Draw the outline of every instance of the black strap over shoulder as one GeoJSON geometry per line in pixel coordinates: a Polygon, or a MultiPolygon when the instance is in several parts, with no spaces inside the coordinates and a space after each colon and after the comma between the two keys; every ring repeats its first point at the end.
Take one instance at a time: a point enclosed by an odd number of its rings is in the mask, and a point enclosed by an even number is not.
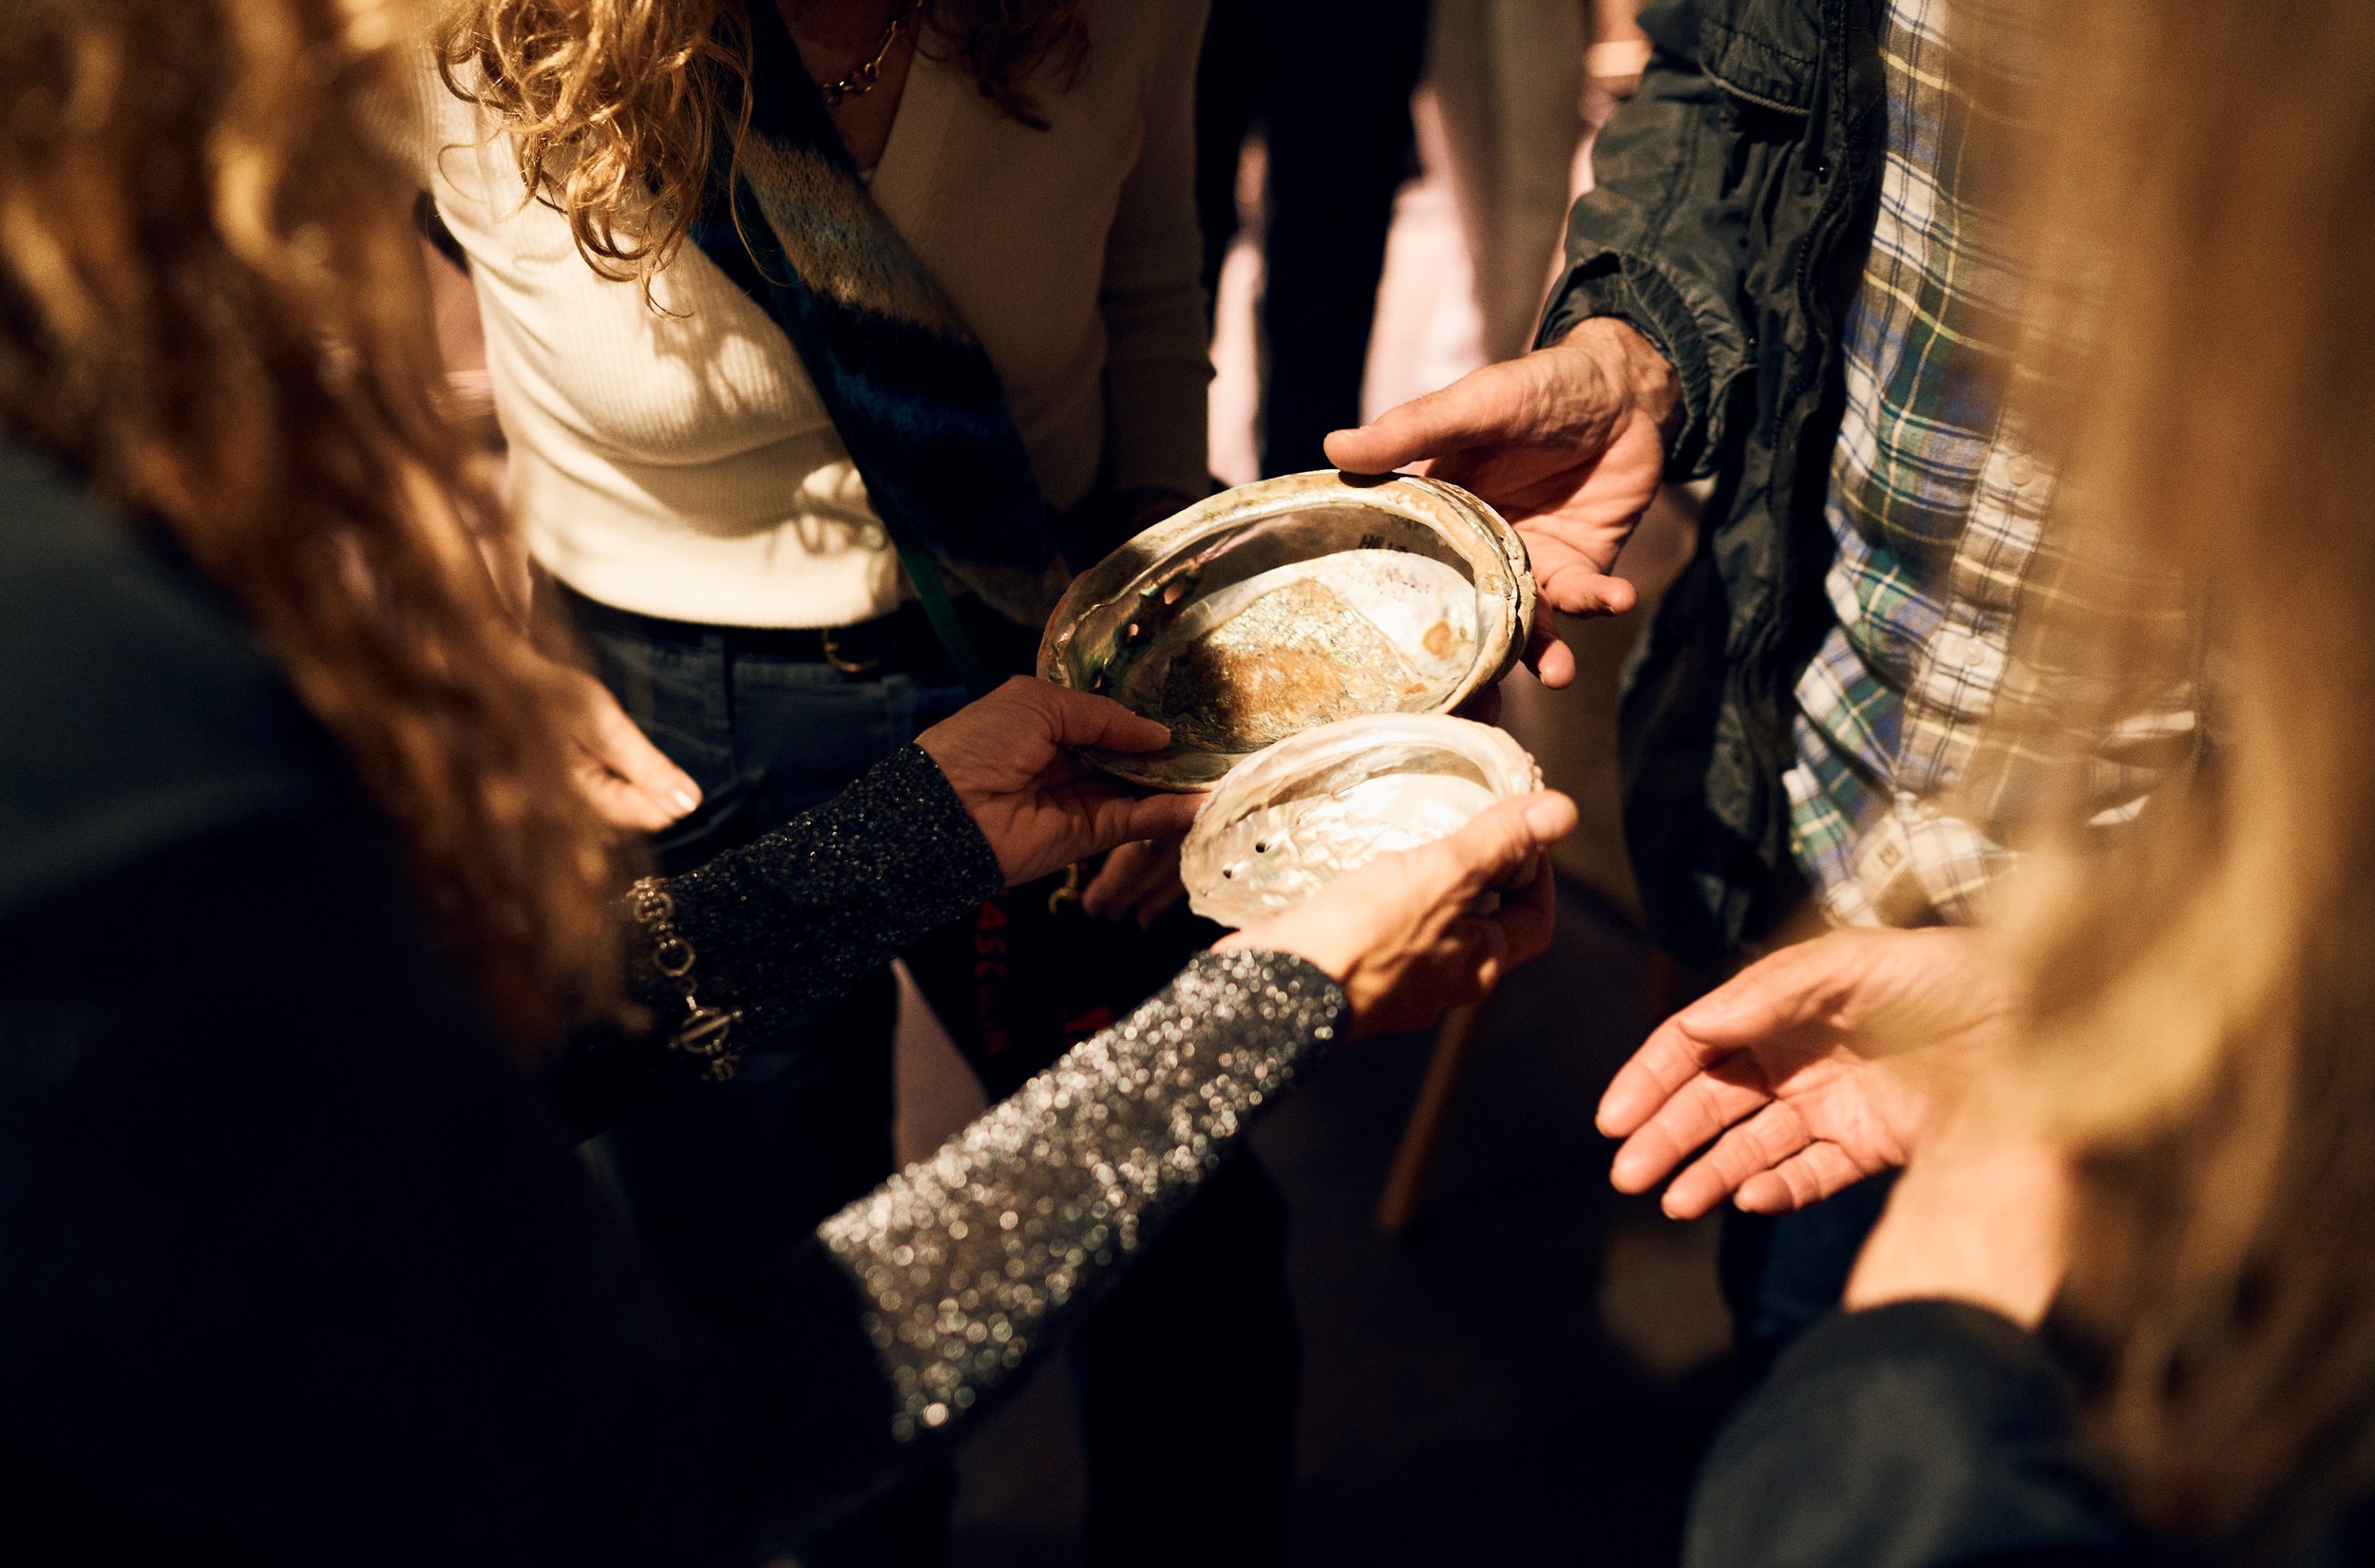
{"type": "Polygon", "coordinates": [[[818,391],[952,659],[977,687],[987,678],[940,584],[942,569],[1013,618],[1032,623],[1045,614],[1065,580],[1054,513],[1040,491],[996,369],[946,291],[878,208],[853,166],[774,7],[750,6],[750,119],[743,137],[719,136],[710,205],[692,230],[695,244],[783,330],[818,391]]]}

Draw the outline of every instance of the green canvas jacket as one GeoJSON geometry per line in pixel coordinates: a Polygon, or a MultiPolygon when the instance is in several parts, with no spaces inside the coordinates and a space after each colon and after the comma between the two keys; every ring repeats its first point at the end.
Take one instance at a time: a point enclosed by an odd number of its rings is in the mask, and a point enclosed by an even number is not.
{"type": "Polygon", "coordinates": [[[1622,317],[1658,343],[1678,370],[1686,416],[1669,453],[1669,478],[1715,480],[1693,561],[1663,601],[1627,677],[1620,722],[1625,827],[1654,939],[1685,963],[1708,971],[1764,935],[1805,893],[1790,856],[1782,776],[1791,760],[1792,688],[1832,619],[1821,586],[1834,551],[1822,506],[1844,399],[1840,330],[1871,241],[1884,145],[1885,90],[1878,53],[1881,0],[1654,0],[1641,18],[1656,48],[1638,93],[1601,134],[1594,155],[1596,186],[1571,213],[1565,272],[1551,295],[1540,340],[1549,342],[1588,315],[1622,317]]]}

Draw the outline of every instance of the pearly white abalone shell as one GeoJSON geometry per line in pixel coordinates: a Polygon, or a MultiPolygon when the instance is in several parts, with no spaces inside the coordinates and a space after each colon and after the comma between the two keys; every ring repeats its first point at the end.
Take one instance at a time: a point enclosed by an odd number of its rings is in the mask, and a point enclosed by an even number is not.
{"type": "Polygon", "coordinates": [[[1182,849],[1182,875],[1193,911],[1227,926],[1244,926],[1303,901],[1338,877],[1385,855],[1449,836],[1495,801],[1540,788],[1539,768],[1520,745],[1498,728],[1443,715],[1390,714],[1358,717],[1318,727],[1275,745],[1238,765],[1206,802],[1182,849]]]}

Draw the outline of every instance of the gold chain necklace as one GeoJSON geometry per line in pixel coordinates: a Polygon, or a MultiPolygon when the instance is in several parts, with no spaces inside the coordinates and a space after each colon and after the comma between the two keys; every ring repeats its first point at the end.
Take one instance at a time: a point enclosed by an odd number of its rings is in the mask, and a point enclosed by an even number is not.
{"type": "Polygon", "coordinates": [[[846,100],[865,95],[878,85],[883,67],[905,29],[907,18],[913,9],[913,0],[909,0],[893,13],[870,57],[839,79],[819,85],[827,110],[838,109],[846,100]]]}

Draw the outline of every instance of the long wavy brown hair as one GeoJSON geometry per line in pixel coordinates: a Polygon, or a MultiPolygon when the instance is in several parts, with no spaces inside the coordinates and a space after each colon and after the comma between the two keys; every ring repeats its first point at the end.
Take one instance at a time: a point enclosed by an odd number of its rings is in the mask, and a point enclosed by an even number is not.
{"type": "Polygon", "coordinates": [[[418,884],[440,930],[523,1047],[545,1041],[575,1006],[604,1007],[617,994],[617,954],[605,908],[618,875],[602,831],[567,775],[567,690],[499,603],[473,531],[502,514],[427,390],[440,380],[404,171],[364,123],[410,101],[402,83],[426,21],[398,0],[8,0],[0,16],[0,425],[67,463],[179,547],[235,599],[310,709],[344,743],[367,789],[401,828],[418,884]]]}
{"type": "MultiPolygon", "coordinates": [[[[644,283],[669,263],[694,219],[717,139],[742,135],[749,81],[747,0],[458,0],[436,29],[437,51],[448,87],[491,110],[515,139],[525,195],[550,201],[566,216],[580,254],[603,276],[644,283]]],[[[916,0],[913,14],[922,49],[964,62],[980,92],[1016,120],[1045,128],[1037,85],[1071,86],[1086,67],[1089,44],[1084,0],[916,0]]]]}
{"type": "Polygon", "coordinates": [[[2019,0],[2006,47],[2038,72],[2017,115],[2029,150],[2032,318],[2065,475],[2058,515],[2103,615],[2060,617],[2058,660],[2101,676],[2104,690],[2161,651],[2138,642],[2169,588],[2129,569],[2146,559],[2183,584],[2202,609],[2204,715],[2215,742],[2201,778],[2156,802],[2125,855],[2055,860],[2005,910],[2009,976],[2029,989],[2038,1026],[2008,1088],[2018,1114],[2077,1156],[2065,1318],[2107,1352],[2100,1427],[2143,1513],[2161,1525],[2282,1549],[2267,1532],[2375,1487],[2375,7],[2351,0],[2019,0]]]}

